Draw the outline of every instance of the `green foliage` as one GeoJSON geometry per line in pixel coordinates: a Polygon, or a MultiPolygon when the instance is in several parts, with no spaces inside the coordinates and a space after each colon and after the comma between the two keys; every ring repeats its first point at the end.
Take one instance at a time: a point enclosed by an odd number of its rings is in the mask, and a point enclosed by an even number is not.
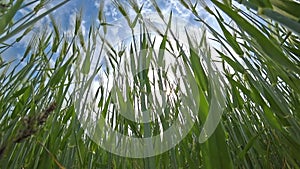
{"type": "MultiPolygon", "coordinates": [[[[74,78],[78,76],[74,70],[74,64],[84,75],[95,74],[100,70],[102,65],[97,65],[94,70],[91,63],[99,54],[94,51],[97,48],[101,49],[99,53],[108,55],[108,63],[114,69],[118,68],[120,58],[124,57],[126,47],[133,58],[143,54],[146,59],[139,62],[150,68],[152,61],[155,57],[149,47],[153,45],[147,37],[149,33],[145,27],[140,41],[135,40],[128,46],[121,48],[113,47],[98,31],[107,32],[113,24],[107,23],[103,11],[104,2],[100,4],[99,15],[99,27],[91,27],[88,37],[83,37],[80,25],[82,21],[81,14],[76,17],[74,33],[70,41],[61,30],[51,15],[53,29],[33,36],[32,41],[28,43],[22,58],[14,62],[0,61],[0,168],[198,168],[300,168],[300,81],[300,77],[299,2],[290,0],[239,0],[235,3],[229,0],[223,1],[212,0],[213,6],[206,6],[204,2],[193,4],[189,1],[179,1],[182,5],[194,15],[196,21],[203,24],[212,37],[207,38],[207,33],[203,33],[203,39],[195,39],[193,34],[186,33],[189,42],[188,53],[178,46],[167,47],[170,43],[167,33],[171,29],[172,13],[169,18],[164,18],[160,7],[155,1],[151,1],[159,16],[166,21],[167,29],[161,35],[162,40],[159,47],[158,61],[174,48],[180,49],[180,55],[190,69],[199,89],[199,110],[196,121],[189,134],[171,150],[157,156],[146,158],[125,158],[110,153],[104,150],[85,134],[77,117],[76,106],[72,97],[74,78]],[[209,113],[209,108],[213,106],[210,100],[216,94],[210,90],[212,85],[207,69],[207,59],[211,58],[213,47],[223,66],[224,81],[220,80],[226,94],[226,104],[221,121],[212,136],[205,143],[199,143],[198,138],[209,113]],[[196,7],[201,5],[220,27],[214,27],[202,18],[196,7]],[[218,43],[222,48],[207,46],[209,38],[218,43]],[[242,6],[242,10],[233,4],[238,3],[242,6]],[[96,38],[102,40],[100,45],[96,43],[96,38]],[[139,48],[147,51],[139,53],[139,48]],[[201,51],[207,58],[200,55],[201,51]],[[57,58],[53,59],[54,54],[57,58]]],[[[19,0],[5,4],[0,4],[0,54],[29,34],[35,23],[48,15],[56,9],[61,8],[68,0],[62,2],[41,14],[36,14],[48,2],[41,0],[29,17],[15,21],[14,17],[19,9],[26,7],[30,2],[19,0]],[[13,37],[20,35],[14,41],[13,37]]],[[[140,125],[126,119],[116,112],[110,113],[109,102],[113,96],[100,88],[97,93],[101,99],[97,104],[103,117],[109,121],[116,130],[135,137],[146,137],[153,136],[172,125],[172,121],[181,115],[179,99],[174,100],[175,107],[169,106],[164,110],[165,116],[160,116],[158,120],[140,125]]],[[[126,91],[126,95],[129,100],[136,94],[141,94],[141,107],[148,105],[144,95],[151,94],[151,83],[145,75],[149,69],[135,77],[135,88],[126,91]]],[[[128,8],[118,1],[114,1],[115,6],[125,18],[134,35],[133,27],[138,24],[144,6],[139,6],[132,0],[129,4],[136,13],[134,18],[129,17],[128,8]]],[[[164,89],[168,84],[163,81],[164,77],[161,73],[157,85],[164,89]]],[[[130,109],[118,89],[118,96],[122,103],[122,108],[130,109]]],[[[138,66],[133,62],[126,66],[133,68],[138,66]]],[[[82,86],[86,90],[90,90],[88,86],[82,86]]],[[[91,79],[86,79],[91,83],[91,79]]]]}

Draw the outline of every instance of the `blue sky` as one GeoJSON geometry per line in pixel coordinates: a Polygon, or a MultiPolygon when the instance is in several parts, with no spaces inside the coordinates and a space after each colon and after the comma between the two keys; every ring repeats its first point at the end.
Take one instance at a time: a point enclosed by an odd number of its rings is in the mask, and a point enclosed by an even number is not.
{"type": "MultiPolygon", "coordinates": [[[[93,23],[97,22],[98,13],[98,9],[100,4],[100,0],[70,0],[67,4],[53,12],[52,14],[56,20],[61,29],[64,33],[73,32],[74,28],[76,15],[82,11],[83,15],[83,21],[81,26],[84,34],[88,32],[89,26],[93,23]]],[[[34,30],[30,33],[8,50],[3,53],[1,57],[6,61],[18,59],[22,56],[26,47],[32,38],[33,34],[43,31],[45,29],[45,25],[50,25],[50,20],[48,16],[37,23],[36,24],[34,30]]],[[[172,11],[174,16],[192,23],[194,18],[190,11],[186,10],[179,2],[178,0],[156,0],[156,2],[162,10],[163,13],[168,14],[172,11]]],[[[104,14],[106,18],[106,22],[111,23],[111,22],[118,23],[122,16],[118,10],[114,5],[112,0],[104,0],[104,14]]],[[[136,0],[140,5],[144,4],[142,12],[143,14],[147,15],[148,13],[155,12],[155,10],[150,0],[136,0]]],[[[17,18],[22,16],[31,11],[37,4],[34,4],[24,9],[20,10],[16,16],[17,18]]],[[[53,0],[44,8],[48,9],[56,4],[62,2],[59,0],[53,0]]],[[[129,13],[133,14],[135,13],[131,10],[127,1],[121,0],[117,1],[128,5],[129,13]]],[[[208,15],[200,11],[204,9],[199,5],[197,6],[204,19],[208,15]]],[[[10,41],[14,41],[14,40],[18,35],[10,40],[10,41]]],[[[41,13],[46,10],[43,9],[39,12],[41,13]]]]}
{"type": "MultiPolygon", "coordinates": [[[[101,0],[72,0],[59,9],[53,12],[53,16],[55,17],[62,29],[66,32],[69,30],[71,30],[74,23],[75,16],[82,10],[83,14],[83,25],[85,29],[88,29],[90,24],[97,21],[98,12],[98,8],[101,0]]],[[[28,44],[30,37],[31,39],[32,34],[28,34],[28,36],[18,43],[17,43],[9,50],[4,53],[2,57],[6,60],[11,60],[21,54],[24,48],[28,44]]],[[[157,2],[164,12],[168,12],[171,10],[176,14],[184,17],[188,17],[182,6],[181,8],[178,3],[173,0],[159,0],[157,2]]],[[[115,21],[122,17],[122,16],[118,11],[113,4],[111,0],[105,0],[104,12],[107,22],[115,21]]],[[[138,0],[139,4],[144,4],[143,12],[146,13],[150,11],[154,12],[154,9],[149,0],[138,0]]],[[[43,26],[50,23],[49,17],[47,17],[36,24],[35,32],[42,31],[40,30],[45,28],[43,26]]],[[[34,8],[36,5],[35,3],[27,8],[21,10],[17,13],[16,18],[18,18],[24,15],[34,8]]],[[[52,0],[45,8],[49,8],[55,4],[59,3],[61,0],[52,0]]]]}

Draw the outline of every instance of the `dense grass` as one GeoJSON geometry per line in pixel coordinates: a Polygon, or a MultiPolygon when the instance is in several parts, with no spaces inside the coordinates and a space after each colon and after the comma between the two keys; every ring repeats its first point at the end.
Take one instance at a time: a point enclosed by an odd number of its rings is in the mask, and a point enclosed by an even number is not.
{"type": "MultiPolygon", "coordinates": [[[[244,0],[233,2],[229,0],[218,1],[212,0],[212,5],[208,6],[202,0],[195,4],[188,1],[180,1],[182,5],[192,13],[196,22],[202,25],[206,31],[202,34],[202,40],[187,31],[185,36],[190,39],[185,51],[177,44],[172,47],[181,52],[182,59],[193,75],[198,87],[199,109],[191,130],[181,142],[165,153],[147,158],[131,158],[121,157],[104,150],[85,134],[77,116],[82,117],[72,94],[77,93],[75,86],[80,84],[78,79],[92,78],[89,74],[98,73],[103,65],[90,66],[100,54],[109,56],[106,64],[111,66],[113,71],[117,71],[120,56],[128,54],[136,58],[147,58],[155,54],[150,48],[154,40],[149,38],[147,28],[136,19],[143,21],[141,14],[142,7],[131,0],[129,4],[136,13],[136,17],[130,17],[123,3],[114,0],[115,6],[124,17],[129,27],[140,27],[143,34],[134,38],[123,48],[115,46],[106,39],[105,32],[112,27],[106,20],[102,10],[104,3],[100,5],[98,18],[99,24],[91,26],[86,37],[83,36],[80,25],[82,21],[79,13],[78,15],[71,39],[61,30],[52,16],[52,29],[37,33],[28,44],[22,57],[14,62],[5,62],[0,59],[0,168],[193,168],[300,168],[300,77],[300,43],[299,2],[288,0],[244,0]],[[210,89],[215,85],[221,85],[226,99],[225,106],[220,122],[209,139],[203,143],[199,143],[199,137],[210,108],[217,93],[210,89]],[[219,81],[211,81],[209,63],[216,52],[223,67],[219,81]],[[196,6],[201,6],[212,17],[219,27],[215,27],[202,18],[196,6]],[[140,50],[146,51],[146,56],[141,56],[140,50]],[[213,41],[219,45],[208,46],[213,41]],[[129,53],[123,52],[125,48],[129,53]]],[[[0,18],[0,54],[11,48],[30,32],[36,22],[42,19],[58,8],[62,8],[69,1],[64,1],[44,13],[38,15],[37,11],[43,8],[45,1],[39,1],[35,9],[19,20],[14,20],[17,11],[31,4],[31,2],[19,0],[1,5],[0,18]]],[[[107,106],[110,101],[109,94],[100,89],[100,99],[98,104],[101,114],[116,130],[135,137],[146,137],[153,136],[160,132],[160,126],[167,130],[183,112],[179,111],[180,97],[173,97],[168,110],[160,120],[148,123],[140,124],[127,120],[117,111],[107,106]]],[[[143,73],[136,78],[136,86],[127,91],[128,95],[138,95],[141,99],[141,105],[146,105],[145,92],[151,93],[148,87],[150,83],[143,73]]],[[[156,54],[158,58],[173,52],[168,45],[170,40],[165,31],[161,33],[160,52],[156,54]]],[[[160,6],[151,1],[158,15],[162,17],[160,6]]],[[[167,29],[171,29],[169,24],[173,17],[164,17],[167,29]]],[[[168,83],[159,82],[158,87],[167,88],[168,83]]],[[[84,91],[90,90],[88,86],[83,86],[84,91]]]]}

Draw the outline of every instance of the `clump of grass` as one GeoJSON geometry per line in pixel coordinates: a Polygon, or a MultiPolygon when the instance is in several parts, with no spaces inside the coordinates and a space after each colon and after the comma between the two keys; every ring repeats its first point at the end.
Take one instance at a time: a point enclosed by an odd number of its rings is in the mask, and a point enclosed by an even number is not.
{"type": "Polygon", "coordinates": [[[31,136],[37,132],[39,126],[43,125],[46,121],[51,112],[52,112],[56,109],[57,105],[54,101],[53,103],[51,103],[47,109],[39,113],[38,116],[29,117],[25,116],[23,119],[23,124],[22,129],[21,129],[16,133],[18,133],[16,137],[13,141],[15,143],[19,143],[31,136]]]}
{"type": "Polygon", "coordinates": [[[30,117],[26,116],[22,119],[22,123],[21,127],[17,132],[18,134],[13,139],[8,141],[7,143],[3,143],[0,150],[0,158],[2,157],[4,153],[8,146],[13,146],[13,144],[18,143],[20,143],[26,139],[33,135],[37,132],[39,127],[43,125],[46,121],[51,112],[53,112],[56,108],[57,106],[55,102],[54,102],[50,104],[48,108],[38,114],[38,116],[36,116],[30,117]]]}
{"type": "MultiPolygon", "coordinates": [[[[100,25],[91,26],[88,37],[83,37],[80,25],[82,16],[77,17],[74,30],[75,34],[71,39],[66,39],[52,18],[54,29],[39,35],[27,47],[22,60],[15,66],[6,61],[0,62],[0,146],[0,168],[51,168],[67,166],[67,168],[255,168],[300,168],[300,134],[300,96],[299,79],[300,73],[299,44],[299,15],[295,9],[299,9],[299,3],[295,1],[272,0],[268,1],[223,1],[211,0],[213,6],[208,6],[203,2],[194,4],[190,1],[179,1],[182,5],[194,15],[194,19],[205,26],[207,32],[201,40],[186,32],[190,40],[188,48],[190,52],[181,51],[181,55],[191,69],[199,89],[199,112],[195,118],[198,119],[187,136],[176,146],[167,152],[153,157],[141,159],[125,158],[107,152],[85,135],[78,118],[74,101],[68,94],[71,90],[71,85],[76,74],[73,70],[75,63],[82,63],[79,68],[84,74],[95,73],[101,69],[101,65],[97,65],[95,69],[91,69],[91,62],[99,55],[108,54],[107,65],[114,65],[117,70],[118,60],[126,48],[133,57],[143,53],[136,52],[141,48],[145,49],[153,44],[147,37],[147,27],[142,27],[145,31],[140,41],[134,40],[131,44],[120,49],[108,43],[106,32],[115,25],[107,23],[103,10],[105,3],[101,1],[99,12],[100,25]],[[211,39],[222,47],[215,50],[223,65],[225,82],[223,86],[226,96],[226,104],[221,121],[213,135],[204,143],[198,143],[198,138],[211,106],[210,100],[214,93],[210,92],[211,83],[206,68],[205,59],[200,54],[211,55],[209,43],[211,39]],[[217,24],[213,26],[203,18],[199,12],[200,4],[217,24]],[[54,61],[54,67],[49,64],[54,55],[58,55],[54,61]],[[240,3],[246,8],[238,9],[236,3],[240,3]],[[47,108],[39,113],[34,113],[42,108],[47,108]],[[96,48],[101,49],[99,53],[94,52],[96,48]],[[31,44],[38,44],[36,49],[31,44]]],[[[109,107],[109,94],[102,90],[98,92],[100,100],[98,106],[102,108],[100,114],[113,126],[124,134],[140,137],[158,134],[161,127],[167,129],[180,113],[176,108],[166,109],[166,116],[155,122],[141,125],[125,119],[116,111],[109,107]]],[[[25,18],[12,22],[17,10],[31,3],[20,0],[1,7],[0,41],[1,45],[0,53],[4,52],[28,33],[36,22],[69,1],[65,1],[37,17],[35,11],[27,17],[31,20],[25,18]],[[19,32],[25,32],[16,41],[12,40],[19,32]],[[12,44],[6,44],[9,39],[12,44]]],[[[124,15],[129,27],[132,28],[142,21],[141,13],[143,7],[130,0],[129,7],[120,2],[114,2],[120,14],[124,15]],[[127,11],[132,9],[137,13],[136,18],[130,18],[127,11]]],[[[149,94],[147,78],[142,74],[136,77],[136,91],[128,91],[128,96],[141,93],[143,106],[147,105],[146,95],[149,94]]],[[[160,32],[163,39],[160,46],[161,51],[157,56],[162,57],[171,50],[166,47],[170,39],[160,32]]],[[[162,8],[153,0],[153,7],[162,18],[162,8]]],[[[181,46],[171,46],[179,50],[181,46]]],[[[162,80],[160,85],[164,88],[164,84],[162,80]]]]}

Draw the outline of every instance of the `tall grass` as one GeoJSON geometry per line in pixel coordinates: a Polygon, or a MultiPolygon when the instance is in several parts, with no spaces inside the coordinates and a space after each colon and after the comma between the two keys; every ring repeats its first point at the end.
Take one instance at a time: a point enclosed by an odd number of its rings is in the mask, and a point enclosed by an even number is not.
{"type": "MultiPolygon", "coordinates": [[[[266,0],[262,1],[244,0],[234,2],[227,0],[222,1],[212,0],[212,5],[206,5],[204,1],[193,3],[188,0],[179,2],[194,15],[194,20],[205,26],[206,32],[200,40],[195,35],[185,32],[189,40],[187,51],[174,44],[181,53],[182,58],[190,69],[198,86],[199,108],[195,122],[187,136],[178,144],[168,151],[152,157],[142,158],[128,158],[115,155],[101,148],[92,137],[88,137],[77,117],[81,117],[74,99],[74,85],[78,85],[78,79],[94,78],[91,74],[98,73],[103,65],[92,66],[93,61],[100,55],[108,55],[106,66],[117,70],[121,56],[128,54],[137,58],[155,57],[150,54],[160,57],[172,52],[168,45],[170,38],[161,32],[160,52],[156,53],[149,50],[154,40],[148,37],[147,27],[140,25],[138,18],[143,20],[141,13],[143,7],[130,0],[130,6],[136,13],[136,18],[130,18],[123,3],[115,0],[115,6],[125,18],[129,27],[140,26],[143,33],[137,38],[133,29],[131,42],[120,48],[110,43],[104,34],[114,25],[108,24],[102,10],[104,3],[100,3],[98,25],[90,27],[88,36],[84,37],[80,26],[82,17],[78,14],[72,37],[68,38],[60,29],[52,17],[52,29],[37,34],[27,46],[23,55],[16,65],[11,62],[0,61],[0,164],[1,168],[300,168],[300,103],[299,26],[299,2],[288,0],[266,0]],[[221,120],[212,136],[202,143],[198,140],[205,121],[209,115],[209,108],[213,107],[211,100],[217,95],[209,89],[216,84],[221,85],[226,96],[226,104],[221,120]],[[210,79],[207,62],[216,52],[223,67],[223,80],[213,83],[210,79]],[[199,5],[219,24],[217,29],[200,16],[199,5]],[[218,46],[209,46],[209,41],[217,42],[218,46]],[[74,67],[80,70],[80,77],[74,67]],[[147,53],[139,52],[142,48],[147,53]],[[130,52],[124,54],[125,49],[130,52]],[[141,57],[145,53],[148,57],[141,57]],[[209,34],[213,36],[204,37],[209,34]]],[[[180,98],[173,97],[172,104],[157,121],[142,124],[138,124],[126,119],[115,109],[109,106],[111,95],[99,87],[97,105],[102,116],[115,130],[134,137],[146,137],[158,135],[161,129],[167,129],[183,112],[178,111],[180,98]]],[[[30,32],[35,23],[58,8],[63,8],[64,1],[40,15],[37,11],[43,8],[45,1],[39,1],[35,9],[19,20],[14,19],[17,11],[36,1],[30,2],[19,0],[1,5],[0,22],[0,43],[1,54],[18,42],[30,32]]],[[[135,87],[127,91],[128,97],[137,96],[141,98],[141,109],[145,109],[147,100],[145,96],[151,94],[150,82],[144,72],[136,76],[135,87]]],[[[166,81],[158,81],[158,86],[164,89],[169,85],[163,75],[158,72],[158,77],[166,81]]],[[[151,1],[158,15],[162,17],[161,8],[155,1],[151,1]]],[[[91,90],[88,86],[83,86],[84,92],[91,90]]],[[[167,24],[172,18],[165,18],[167,24]]],[[[124,102],[119,94],[119,101],[124,102]]]]}

